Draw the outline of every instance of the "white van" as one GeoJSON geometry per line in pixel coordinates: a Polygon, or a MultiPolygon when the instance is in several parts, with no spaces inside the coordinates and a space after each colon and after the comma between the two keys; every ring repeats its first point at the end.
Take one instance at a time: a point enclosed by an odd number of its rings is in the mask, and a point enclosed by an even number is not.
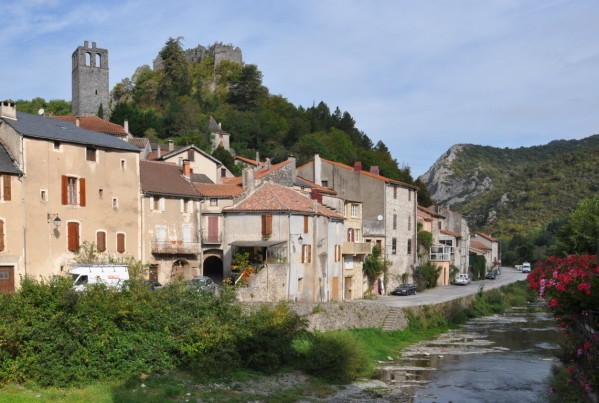
{"type": "Polygon", "coordinates": [[[96,284],[102,284],[108,287],[113,288],[121,289],[123,282],[129,279],[128,269],[127,265],[111,264],[90,264],[88,265],[78,265],[72,266],[69,272],[73,280],[73,288],[77,291],[84,291],[86,286],[96,284]]]}
{"type": "Polygon", "coordinates": [[[530,273],[531,271],[531,264],[527,262],[526,262],[522,264],[522,273],[530,273]]]}

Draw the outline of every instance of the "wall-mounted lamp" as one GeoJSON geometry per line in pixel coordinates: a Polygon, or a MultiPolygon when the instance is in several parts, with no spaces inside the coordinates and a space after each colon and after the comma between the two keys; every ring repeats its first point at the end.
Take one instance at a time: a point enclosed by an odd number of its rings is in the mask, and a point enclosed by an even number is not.
{"type": "Polygon", "coordinates": [[[298,237],[298,241],[299,245],[302,245],[303,243],[303,239],[301,235],[298,237]]]}
{"type": "Polygon", "coordinates": [[[47,216],[47,221],[48,223],[52,222],[55,226],[57,229],[61,224],[62,222],[58,214],[54,214],[48,213],[47,216]]]}

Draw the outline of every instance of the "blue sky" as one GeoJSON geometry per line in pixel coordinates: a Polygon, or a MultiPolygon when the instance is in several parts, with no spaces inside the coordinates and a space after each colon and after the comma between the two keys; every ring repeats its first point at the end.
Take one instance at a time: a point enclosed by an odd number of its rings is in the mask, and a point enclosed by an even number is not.
{"type": "Polygon", "coordinates": [[[222,42],[241,47],[245,63],[257,64],[271,93],[282,95],[294,104],[308,107],[322,100],[331,107],[350,112],[359,127],[375,142],[383,140],[401,166],[410,166],[415,177],[423,173],[453,144],[468,143],[511,148],[544,144],[552,140],[582,138],[599,132],[599,2],[592,0],[439,0],[435,1],[379,0],[270,0],[165,1],[161,0],[78,1],[62,0],[0,0],[0,99],[29,99],[38,96],[48,99],[71,99],[71,54],[84,40],[95,41],[99,47],[109,49],[110,88],[144,64],[150,64],[169,37],[183,37],[184,48],[222,42]]]}

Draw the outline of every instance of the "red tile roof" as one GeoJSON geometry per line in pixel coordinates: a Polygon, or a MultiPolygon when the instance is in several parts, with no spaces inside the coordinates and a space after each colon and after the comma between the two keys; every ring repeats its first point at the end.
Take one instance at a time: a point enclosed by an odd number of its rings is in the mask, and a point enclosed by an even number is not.
{"type": "Polygon", "coordinates": [[[473,248],[485,251],[492,250],[492,248],[480,242],[471,240],[470,243],[470,248],[473,248]]]}
{"type": "MultiPolygon", "coordinates": [[[[388,183],[394,184],[410,188],[418,191],[418,187],[416,186],[399,181],[366,171],[360,169],[359,173],[363,175],[368,176],[383,182],[388,183]]],[[[321,161],[347,170],[354,171],[354,168],[350,166],[334,161],[325,159],[321,157],[321,161]]],[[[299,169],[315,162],[313,160],[303,165],[299,169]]]]}
{"type": "Polygon", "coordinates": [[[258,167],[256,166],[260,165],[260,167],[264,167],[265,166],[265,162],[263,161],[259,162],[259,163],[255,160],[239,156],[236,156],[235,159],[243,162],[247,164],[254,166],[258,167]]]}
{"type": "MultiPolygon", "coordinates": [[[[123,126],[107,121],[95,116],[82,116],[78,117],[79,121],[79,127],[89,130],[113,135],[121,136],[125,136],[128,134],[123,127],[123,126]]],[[[51,118],[58,120],[65,121],[76,124],[77,116],[52,116],[51,118]]]]}
{"type": "Polygon", "coordinates": [[[200,195],[192,183],[183,176],[181,167],[175,164],[163,162],[151,161],[140,161],[140,170],[141,188],[144,193],[148,193],[182,197],[200,197],[200,195]]]}
{"type": "Polygon", "coordinates": [[[418,210],[419,210],[429,214],[434,217],[437,218],[446,218],[446,217],[436,212],[435,211],[419,205],[417,206],[418,210]]]}
{"type": "Polygon", "coordinates": [[[292,189],[269,182],[266,182],[255,190],[252,194],[235,206],[224,208],[223,211],[230,212],[284,212],[322,215],[333,218],[343,218],[342,215],[316,202],[300,192],[292,189]]]}
{"type": "Polygon", "coordinates": [[[233,198],[238,196],[244,193],[244,189],[243,189],[237,185],[225,184],[194,183],[194,185],[199,194],[204,197],[227,198],[233,198]]]}
{"type": "Polygon", "coordinates": [[[490,235],[483,233],[477,232],[476,235],[478,235],[487,240],[491,242],[498,242],[498,240],[490,235]]]}
{"type": "Polygon", "coordinates": [[[455,237],[456,238],[461,238],[461,235],[457,233],[447,230],[440,230],[440,233],[443,234],[455,237]]]}

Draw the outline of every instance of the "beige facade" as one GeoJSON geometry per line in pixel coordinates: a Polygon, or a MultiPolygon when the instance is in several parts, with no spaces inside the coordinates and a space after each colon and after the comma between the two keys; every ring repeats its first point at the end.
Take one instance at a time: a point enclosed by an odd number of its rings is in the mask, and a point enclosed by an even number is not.
{"type": "MultiPolygon", "coordinates": [[[[14,120],[3,115],[0,125],[0,140],[23,174],[19,182],[21,194],[21,226],[18,232],[7,234],[10,239],[21,236],[23,244],[18,274],[40,277],[66,273],[75,256],[75,252],[84,241],[92,242],[102,246],[106,253],[118,258],[129,256],[140,259],[139,174],[139,153],[134,147],[109,135],[87,131],[65,122],[56,121],[43,117],[17,113],[14,120]]],[[[12,213],[0,211],[0,216],[12,213]]]]}
{"type": "Polygon", "coordinates": [[[194,146],[188,146],[186,147],[170,151],[167,153],[162,155],[158,160],[171,163],[182,166],[184,160],[188,160],[193,173],[200,173],[205,175],[214,183],[220,183],[223,178],[228,178],[233,176],[231,172],[219,161],[200,149],[194,146]]]}
{"type": "Polygon", "coordinates": [[[0,292],[10,292],[14,291],[17,285],[19,277],[25,275],[25,269],[23,253],[24,248],[23,229],[23,209],[22,184],[18,175],[0,170],[0,292]]]}

